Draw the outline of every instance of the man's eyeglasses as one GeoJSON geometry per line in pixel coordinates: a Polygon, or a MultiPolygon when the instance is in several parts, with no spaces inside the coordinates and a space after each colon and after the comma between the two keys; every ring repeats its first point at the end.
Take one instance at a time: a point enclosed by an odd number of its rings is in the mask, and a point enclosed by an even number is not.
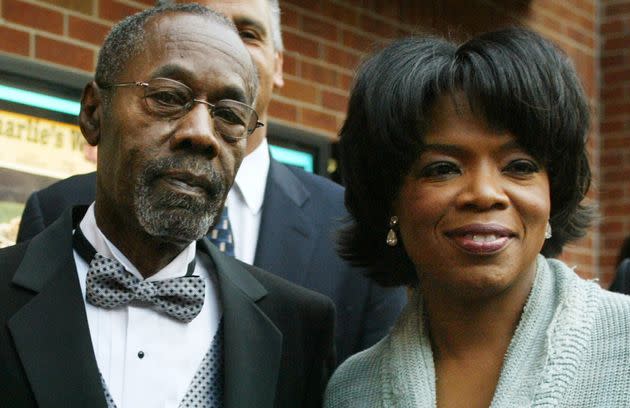
{"type": "Polygon", "coordinates": [[[258,121],[258,116],[255,110],[248,105],[234,100],[224,99],[213,104],[203,100],[195,99],[192,89],[178,81],[166,78],[156,78],[145,82],[127,82],[103,85],[99,86],[103,89],[138,86],[143,88],[144,94],[143,99],[149,112],[158,117],[169,119],[175,119],[183,117],[193,108],[195,103],[201,103],[208,106],[210,115],[213,119],[215,130],[230,142],[245,138],[257,128],[265,125],[258,121]]]}

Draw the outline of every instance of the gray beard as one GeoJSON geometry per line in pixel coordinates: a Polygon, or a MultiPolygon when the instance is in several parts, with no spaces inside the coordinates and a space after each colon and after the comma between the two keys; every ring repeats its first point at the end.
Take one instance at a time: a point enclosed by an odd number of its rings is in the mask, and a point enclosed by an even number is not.
{"type": "Polygon", "coordinates": [[[193,158],[178,159],[174,158],[166,158],[150,162],[139,177],[134,193],[134,208],[136,216],[140,224],[149,235],[161,238],[171,242],[190,242],[200,239],[205,235],[221,214],[224,200],[227,193],[227,187],[221,177],[212,167],[209,163],[193,158]],[[181,169],[187,169],[199,174],[207,174],[213,188],[206,196],[199,197],[182,194],[172,191],[156,188],[155,183],[164,172],[172,168],[181,169]]]}

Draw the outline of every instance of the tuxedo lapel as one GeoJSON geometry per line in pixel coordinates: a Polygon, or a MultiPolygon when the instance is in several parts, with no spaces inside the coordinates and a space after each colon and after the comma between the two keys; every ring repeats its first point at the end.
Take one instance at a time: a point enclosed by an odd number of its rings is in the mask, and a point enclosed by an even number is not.
{"type": "Polygon", "coordinates": [[[303,284],[306,276],[307,266],[311,258],[316,240],[314,236],[316,232],[311,220],[304,210],[310,199],[310,193],[304,187],[298,178],[285,166],[271,159],[264,200],[256,254],[254,264],[259,267],[298,284],[303,284]]]}
{"type": "Polygon", "coordinates": [[[282,333],[256,304],[267,295],[267,291],[239,262],[222,254],[205,239],[197,241],[214,261],[217,272],[223,310],[224,336],[225,397],[224,406],[228,408],[253,407],[272,408],[274,404],[282,349],[282,333]]]}
{"type": "Polygon", "coordinates": [[[40,407],[106,407],[103,391],[98,374],[98,369],[93,350],[72,251],[72,213],[67,210],[60,219],[31,241],[21,264],[14,275],[13,283],[35,292],[34,298],[9,319],[8,325],[18,354],[36,399],[40,407]]]}

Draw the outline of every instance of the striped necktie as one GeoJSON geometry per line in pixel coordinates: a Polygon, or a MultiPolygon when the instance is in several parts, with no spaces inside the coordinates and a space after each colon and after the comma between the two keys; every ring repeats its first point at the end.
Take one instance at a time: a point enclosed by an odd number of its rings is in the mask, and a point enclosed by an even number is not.
{"type": "Polygon", "coordinates": [[[228,209],[225,205],[219,221],[210,232],[208,235],[209,240],[216,246],[218,247],[220,251],[230,256],[234,257],[234,242],[231,228],[228,216],[228,209]]]}

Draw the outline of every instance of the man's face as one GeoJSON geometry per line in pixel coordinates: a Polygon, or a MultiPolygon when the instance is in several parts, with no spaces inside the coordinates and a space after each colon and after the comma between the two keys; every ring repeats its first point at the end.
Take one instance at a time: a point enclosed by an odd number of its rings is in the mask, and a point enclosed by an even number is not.
{"type": "MultiPolygon", "coordinates": [[[[202,237],[220,214],[226,196],[245,153],[245,139],[234,141],[226,138],[216,130],[217,119],[212,119],[207,105],[197,102],[188,113],[176,119],[162,117],[152,109],[143,87],[131,86],[99,91],[111,93],[111,102],[101,115],[99,141],[97,203],[97,222],[112,226],[129,224],[152,237],[171,243],[186,243],[202,237]]],[[[168,13],[150,19],[146,25],[146,37],[143,51],[129,62],[117,82],[150,82],[156,78],[167,78],[184,84],[192,90],[195,99],[214,103],[223,99],[232,99],[251,105],[255,98],[255,89],[250,85],[255,79],[255,72],[251,60],[237,34],[227,28],[204,17],[181,13],[168,13]]],[[[171,100],[158,94],[154,97],[167,103],[171,100]]]]}
{"type": "MultiPolygon", "coordinates": [[[[259,80],[259,91],[256,104],[256,109],[262,122],[266,123],[268,107],[274,90],[283,86],[282,68],[283,54],[275,49],[272,37],[271,16],[268,0],[201,0],[196,3],[207,6],[229,17],[234,23],[257,68],[259,80]]],[[[247,154],[258,146],[266,134],[266,126],[257,130],[248,138],[247,154]]]]}

